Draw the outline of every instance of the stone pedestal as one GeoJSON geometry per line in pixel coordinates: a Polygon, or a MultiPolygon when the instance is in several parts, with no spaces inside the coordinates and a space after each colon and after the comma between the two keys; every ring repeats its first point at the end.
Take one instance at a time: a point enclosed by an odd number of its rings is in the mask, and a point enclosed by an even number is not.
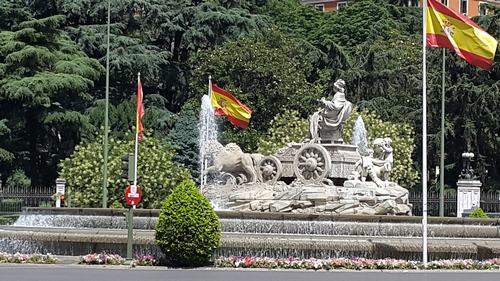
{"type": "Polygon", "coordinates": [[[479,180],[463,179],[459,179],[457,183],[457,217],[461,217],[464,210],[480,207],[480,189],[482,184],[479,180]]]}

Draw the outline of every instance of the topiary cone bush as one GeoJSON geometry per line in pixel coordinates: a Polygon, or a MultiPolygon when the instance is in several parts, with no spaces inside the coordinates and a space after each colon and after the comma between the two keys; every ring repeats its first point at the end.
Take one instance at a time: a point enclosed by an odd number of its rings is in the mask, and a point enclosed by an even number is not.
{"type": "Polygon", "coordinates": [[[173,189],[173,191],[164,202],[159,216],[159,220],[156,226],[156,242],[170,264],[178,266],[200,266],[208,263],[210,257],[213,251],[220,246],[221,229],[218,218],[209,202],[200,192],[192,180],[185,180],[173,189]]]}

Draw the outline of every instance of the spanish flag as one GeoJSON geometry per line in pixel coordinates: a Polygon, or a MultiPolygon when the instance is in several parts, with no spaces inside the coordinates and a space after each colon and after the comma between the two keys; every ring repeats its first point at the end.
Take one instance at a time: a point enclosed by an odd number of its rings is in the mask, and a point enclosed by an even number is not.
{"type": "Polygon", "coordinates": [[[143,95],[142,86],[140,78],[140,74],[138,74],[137,94],[136,113],[136,132],[138,136],[138,140],[141,141],[142,139],[144,128],[143,129],[142,119],[144,115],[143,99],[143,95]]]}
{"type": "Polygon", "coordinates": [[[231,94],[227,91],[220,87],[215,84],[212,84],[211,89],[211,103],[216,115],[221,116],[227,116],[228,120],[234,125],[243,128],[247,128],[251,117],[252,111],[247,106],[242,103],[231,94]]]}
{"type": "Polygon", "coordinates": [[[498,43],[499,42],[466,16],[460,14],[452,10],[446,6],[435,0],[427,0],[427,11],[426,16],[427,26],[426,30],[427,36],[427,46],[448,48],[455,51],[457,55],[468,62],[485,70],[490,70],[494,59],[498,43]]]}

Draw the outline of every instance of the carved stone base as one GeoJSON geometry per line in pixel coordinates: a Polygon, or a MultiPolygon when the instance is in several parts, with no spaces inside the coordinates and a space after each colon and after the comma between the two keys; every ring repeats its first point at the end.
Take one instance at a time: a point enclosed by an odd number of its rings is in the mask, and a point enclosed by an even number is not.
{"type": "Polygon", "coordinates": [[[228,186],[207,186],[205,194],[210,200],[220,200],[227,209],[241,211],[276,212],[309,213],[335,214],[398,215],[411,215],[411,205],[408,200],[408,190],[392,182],[387,182],[384,188],[377,187],[374,182],[364,182],[351,180],[345,182],[343,187],[334,186],[323,184],[302,184],[296,182],[290,185],[280,182],[274,185],[260,184],[245,185],[232,187],[228,186]],[[222,195],[216,197],[217,193],[222,195]]]}

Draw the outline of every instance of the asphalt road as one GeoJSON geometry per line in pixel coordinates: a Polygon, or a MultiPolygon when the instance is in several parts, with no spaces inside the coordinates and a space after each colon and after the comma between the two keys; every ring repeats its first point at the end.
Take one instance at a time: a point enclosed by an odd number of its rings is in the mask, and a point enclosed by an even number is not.
{"type": "Polygon", "coordinates": [[[263,270],[245,270],[195,269],[183,269],[175,270],[163,268],[150,268],[146,267],[140,268],[114,267],[62,265],[10,265],[2,264],[0,268],[0,281],[98,281],[102,280],[111,281],[117,280],[122,281],[189,281],[193,280],[228,281],[301,281],[305,280],[310,281],[328,280],[365,281],[371,280],[392,281],[472,281],[500,280],[500,272],[456,271],[425,271],[412,272],[390,271],[386,272],[372,271],[347,272],[343,271],[303,271],[291,270],[287,271],[275,270],[271,271],[263,270]]]}

